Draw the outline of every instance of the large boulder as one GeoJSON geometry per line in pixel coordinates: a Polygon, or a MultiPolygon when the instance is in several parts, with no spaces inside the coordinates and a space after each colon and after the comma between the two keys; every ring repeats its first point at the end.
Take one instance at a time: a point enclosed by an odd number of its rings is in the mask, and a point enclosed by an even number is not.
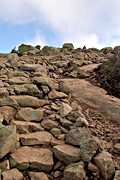
{"type": "Polygon", "coordinates": [[[22,44],[18,47],[18,54],[22,55],[27,52],[35,50],[37,53],[38,49],[30,45],[22,44]]]}
{"type": "Polygon", "coordinates": [[[115,54],[119,54],[120,50],[120,46],[115,46],[113,50],[114,55],[115,54]]]}
{"type": "Polygon", "coordinates": [[[104,47],[106,48],[102,48],[101,51],[105,54],[112,53],[113,52],[113,48],[111,47],[104,47]]]}
{"type": "Polygon", "coordinates": [[[74,50],[74,47],[72,43],[64,43],[62,47],[62,50],[63,52],[70,51],[74,50]]]}
{"type": "Polygon", "coordinates": [[[60,53],[60,49],[58,48],[53,47],[49,46],[44,46],[42,49],[42,53],[41,51],[42,55],[55,55],[60,53]]]}
{"type": "Polygon", "coordinates": [[[66,143],[74,145],[80,147],[80,153],[81,157],[84,162],[89,162],[93,157],[96,153],[98,149],[98,144],[97,140],[93,135],[92,137],[91,133],[88,128],[77,128],[70,130],[66,135],[66,143]]]}
{"type": "Polygon", "coordinates": [[[18,62],[19,58],[17,54],[15,53],[10,53],[8,56],[8,63],[13,64],[17,62],[18,62]]]}

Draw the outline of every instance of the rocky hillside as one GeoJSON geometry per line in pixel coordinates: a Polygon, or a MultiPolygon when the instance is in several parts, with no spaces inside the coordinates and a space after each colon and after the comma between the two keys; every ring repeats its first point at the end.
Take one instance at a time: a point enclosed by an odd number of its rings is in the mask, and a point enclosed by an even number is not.
{"type": "Polygon", "coordinates": [[[40,46],[33,47],[29,45],[21,45],[16,52],[15,48],[8,56],[0,54],[0,180],[93,180],[120,180],[120,101],[119,97],[120,77],[120,62],[119,57],[120,47],[110,48],[105,48],[101,50],[93,48],[87,50],[85,46],[83,49],[74,49],[73,44],[65,43],[62,48],[57,48],[45,46],[41,51],[40,46]],[[111,71],[111,66],[110,62],[117,58],[117,65],[115,64],[118,68],[111,71]],[[111,87],[113,80],[115,85],[111,88],[117,88],[117,92],[109,89],[109,82],[111,87]],[[107,94],[114,92],[115,97],[107,94]],[[100,87],[103,87],[108,90],[106,91],[100,87]],[[107,87],[103,84],[107,83],[107,87]],[[111,76],[112,81],[109,80],[111,76]],[[113,72],[116,70],[115,75],[113,72]],[[106,63],[110,64],[107,66],[106,63]]]}

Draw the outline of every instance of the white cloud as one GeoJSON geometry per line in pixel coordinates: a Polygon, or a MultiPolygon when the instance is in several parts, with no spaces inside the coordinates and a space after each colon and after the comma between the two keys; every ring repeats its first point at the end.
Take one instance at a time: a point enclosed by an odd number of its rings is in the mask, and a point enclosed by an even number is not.
{"type": "MultiPolygon", "coordinates": [[[[43,28],[45,24],[58,34],[58,38],[61,38],[61,42],[68,41],[75,43],[76,46],[80,45],[81,46],[85,44],[90,47],[90,46],[101,47],[104,45],[116,45],[120,40],[120,9],[119,11],[120,4],[120,0],[0,0],[0,20],[3,22],[9,22],[15,24],[19,24],[33,22],[35,21],[40,24],[40,28],[43,28]]],[[[42,40],[41,39],[41,35],[36,35],[38,36],[32,39],[35,41],[40,40],[44,42],[45,40],[45,35],[42,34],[42,40]]]]}
{"type": "Polygon", "coordinates": [[[73,43],[75,48],[80,47],[84,47],[82,46],[87,45],[87,48],[94,47],[101,49],[102,48],[106,45],[102,43],[100,45],[98,38],[96,34],[88,34],[90,35],[86,35],[79,38],[78,36],[75,40],[75,38],[71,39],[63,39],[65,40],[61,43],[70,42],[72,42],[73,43]]]}
{"type": "Polygon", "coordinates": [[[39,45],[42,47],[46,45],[47,45],[47,44],[43,36],[38,34],[39,35],[37,35],[32,39],[27,42],[24,43],[29,44],[30,44],[34,46],[39,45]]]}

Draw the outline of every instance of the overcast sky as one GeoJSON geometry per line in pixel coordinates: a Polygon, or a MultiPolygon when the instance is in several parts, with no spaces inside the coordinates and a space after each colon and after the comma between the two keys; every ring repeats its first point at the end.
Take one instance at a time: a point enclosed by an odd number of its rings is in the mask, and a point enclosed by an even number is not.
{"type": "Polygon", "coordinates": [[[60,46],[65,42],[72,42],[75,47],[81,47],[85,45],[88,47],[94,47],[101,48],[107,46],[115,46],[120,44],[120,0],[0,0],[0,51],[3,52],[9,51],[16,46],[22,43],[32,44],[35,45],[39,44],[43,46],[45,45],[60,46]]]}

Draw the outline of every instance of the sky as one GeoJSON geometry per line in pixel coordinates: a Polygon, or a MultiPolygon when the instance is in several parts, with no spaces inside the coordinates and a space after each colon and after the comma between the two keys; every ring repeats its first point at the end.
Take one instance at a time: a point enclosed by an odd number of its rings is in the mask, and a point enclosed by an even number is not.
{"type": "Polygon", "coordinates": [[[20,44],[24,43],[34,45],[41,45],[42,47],[46,45],[61,47],[65,42],[69,42],[74,44],[75,48],[82,47],[86,44],[86,47],[93,47],[100,48],[120,45],[120,0],[0,0],[0,52],[7,52],[11,51],[14,47],[18,47],[20,44]]]}

